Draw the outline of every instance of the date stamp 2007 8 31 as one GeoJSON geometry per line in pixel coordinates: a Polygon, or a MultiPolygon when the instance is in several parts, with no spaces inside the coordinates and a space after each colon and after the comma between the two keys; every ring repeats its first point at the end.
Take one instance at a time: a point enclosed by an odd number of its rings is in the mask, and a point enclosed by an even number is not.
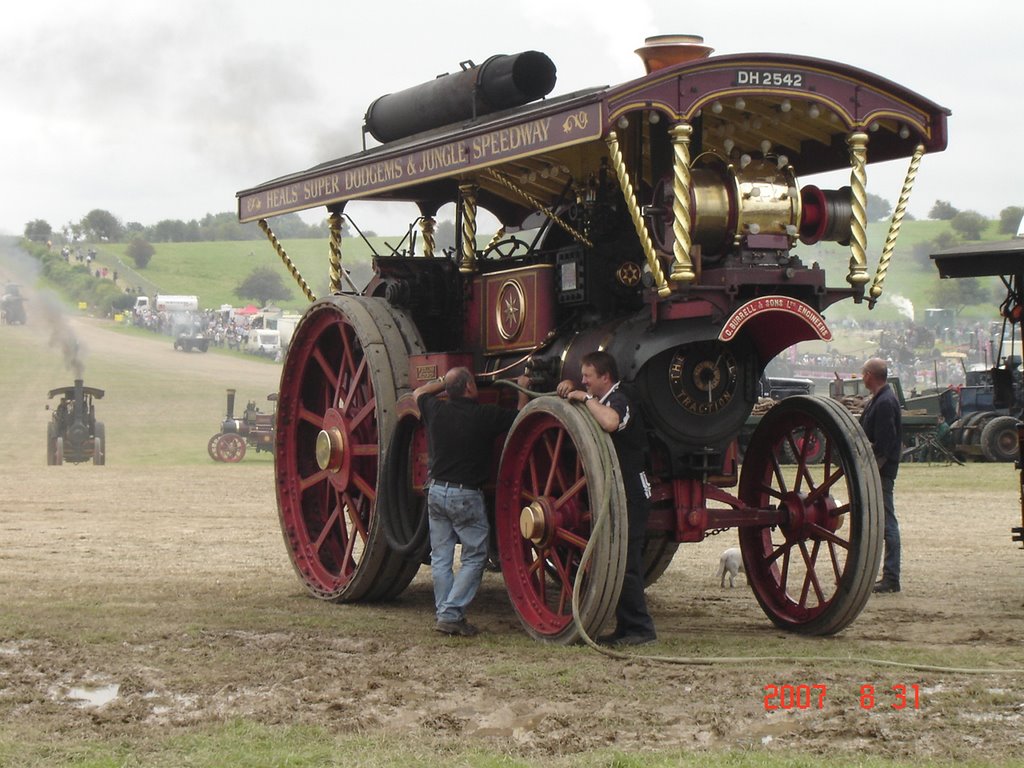
{"type": "MultiPolygon", "coordinates": [[[[770,711],[774,710],[809,709],[824,709],[828,692],[825,684],[769,684],[764,686],[764,709],[770,711]]],[[[905,684],[899,683],[878,692],[873,684],[865,684],[860,687],[858,703],[861,709],[870,710],[878,706],[887,706],[893,710],[920,709],[921,703],[920,689],[918,684],[905,684]]]]}

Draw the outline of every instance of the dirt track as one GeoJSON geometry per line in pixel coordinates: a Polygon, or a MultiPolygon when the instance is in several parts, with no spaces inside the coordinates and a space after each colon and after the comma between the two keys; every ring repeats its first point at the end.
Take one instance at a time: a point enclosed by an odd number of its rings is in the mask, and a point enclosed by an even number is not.
{"type": "Polygon", "coordinates": [[[740,665],[684,666],[610,660],[584,648],[547,647],[527,640],[505,594],[500,574],[488,573],[472,614],[486,634],[473,642],[442,638],[431,631],[431,593],[427,568],[395,604],[338,606],[307,598],[292,572],[277,525],[271,464],[266,455],[248,457],[239,465],[216,465],[205,458],[204,420],[214,427],[223,410],[223,390],[242,379],[258,393],[275,387],[276,367],[226,356],[168,353],[169,342],[123,336],[94,320],[71,321],[94,369],[120,380],[149,380],[182,443],[195,443],[198,458],[153,463],[142,447],[157,440],[136,433],[152,403],[138,391],[109,383],[105,410],[111,465],[47,467],[43,463],[44,390],[70,382],[35,311],[25,328],[0,328],[4,367],[30,353],[39,357],[31,373],[0,377],[9,410],[4,413],[0,499],[0,741],[38,738],[141,743],[239,716],[270,724],[316,724],[337,733],[388,734],[431,744],[475,745],[537,761],[599,750],[787,749],[825,755],[1011,760],[1024,753],[1024,675],[927,672],[843,662],[813,662],[809,657],[868,657],[945,666],[1024,667],[1024,554],[1009,541],[1009,526],[1020,523],[1014,473],[1008,466],[907,467],[896,490],[905,543],[904,594],[873,599],[855,624],[836,638],[805,639],[773,629],[746,588],[721,590],[713,575],[719,552],[736,540],[731,533],[681,548],[671,568],[649,593],[661,640],[646,651],[663,656],[782,655],[792,660],[740,665]],[[823,707],[766,712],[765,685],[827,685],[823,707]],[[919,687],[919,708],[893,709],[895,683],[919,687]],[[205,402],[179,401],[174,386],[192,398],[198,387],[180,383],[183,375],[209,395],[205,402]],[[864,684],[874,685],[879,703],[871,710],[859,706],[864,684]],[[110,703],[90,704],[79,697],[112,691],[110,703]]]}

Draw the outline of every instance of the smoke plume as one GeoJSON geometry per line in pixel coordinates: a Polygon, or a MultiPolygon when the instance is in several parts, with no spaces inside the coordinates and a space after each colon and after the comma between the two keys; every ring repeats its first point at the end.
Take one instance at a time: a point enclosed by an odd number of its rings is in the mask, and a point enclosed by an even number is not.
{"type": "Polygon", "coordinates": [[[50,327],[50,346],[61,351],[65,367],[73,373],[75,379],[84,379],[84,372],[83,351],[75,334],[69,323],[57,296],[49,292],[39,292],[38,297],[39,314],[50,327]]]}
{"type": "Polygon", "coordinates": [[[889,300],[896,308],[901,315],[913,322],[914,318],[914,307],[912,302],[906,297],[899,294],[890,295],[889,300]]]}
{"type": "Polygon", "coordinates": [[[66,368],[73,372],[75,379],[84,379],[83,351],[73,330],[69,324],[60,300],[53,291],[35,290],[41,271],[40,262],[19,249],[16,238],[0,237],[0,288],[9,281],[19,285],[21,293],[29,303],[29,321],[43,320],[50,329],[50,346],[61,351],[66,368]]]}

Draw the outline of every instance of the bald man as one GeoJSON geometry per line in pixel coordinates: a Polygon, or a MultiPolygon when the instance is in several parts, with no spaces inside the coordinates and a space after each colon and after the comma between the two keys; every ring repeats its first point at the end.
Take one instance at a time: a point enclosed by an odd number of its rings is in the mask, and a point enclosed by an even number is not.
{"type": "Polygon", "coordinates": [[[861,424],[872,446],[882,483],[882,492],[885,515],[884,538],[884,553],[882,577],[874,586],[874,593],[900,593],[901,549],[899,525],[894,510],[894,485],[902,453],[901,410],[895,393],[887,381],[888,373],[886,362],[879,358],[872,358],[865,362],[862,371],[863,382],[872,395],[861,416],[861,424]]]}
{"type": "MultiPolygon", "coordinates": [[[[416,388],[414,393],[428,436],[430,483],[427,498],[432,574],[435,597],[436,618],[435,629],[443,634],[470,637],[478,634],[478,629],[466,620],[466,611],[479,588],[488,554],[489,525],[482,488],[489,476],[495,439],[509,430],[516,416],[515,410],[477,402],[478,391],[473,373],[465,366],[449,369],[446,375],[416,388]],[[454,573],[454,552],[456,543],[461,544],[460,570],[454,573]],[[447,400],[437,397],[444,390],[447,400]]],[[[529,377],[522,375],[516,380],[522,389],[529,386],[529,377]]],[[[521,388],[518,402],[520,410],[527,403],[527,397],[521,388]]]]}

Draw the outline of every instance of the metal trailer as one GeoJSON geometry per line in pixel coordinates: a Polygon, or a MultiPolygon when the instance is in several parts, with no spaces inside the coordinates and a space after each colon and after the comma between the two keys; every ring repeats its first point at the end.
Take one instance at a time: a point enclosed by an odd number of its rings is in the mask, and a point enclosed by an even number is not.
{"type": "MultiPolygon", "coordinates": [[[[534,391],[549,392],[562,377],[578,378],[582,354],[598,348],[611,352],[644,410],[651,448],[647,466],[653,507],[645,537],[646,582],[655,582],[680,545],[736,527],[753,594],[772,623],[794,632],[815,635],[837,633],[854,620],[869,598],[881,556],[883,517],[880,482],[867,439],[847,410],[828,398],[789,397],[758,423],[739,471],[736,440],[755,403],[759,376],[778,353],[801,340],[832,338],[821,312],[842,299],[872,306],[880,294],[921,156],[945,149],[947,110],[888,79],[836,62],[770,52],[717,56],[698,38],[661,36],[639,50],[648,73],[628,82],[544,99],[554,86],[555,64],[538,52],[499,57],[376,100],[367,111],[363,133],[381,144],[244,190],[237,194],[240,221],[257,222],[312,303],[295,331],[282,369],[275,449],[279,517],[287,549],[299,578],[316,597],[343,602],[392,599],[404,590],[424,561],[426,444],[411,390],[457,364],[475,370],[483,399],[513,402],[509,381],[528,370],[534,391]],[[404,240],[374,259],[374,277],[363,290],[343,281],[341,232],[349,200],[414,203],[419,213],[404,240]],[[317,300],[267,223],[275,215],[322,206],[329,215],[330,295],[317,300]],[[869,273],[866,237],[866,166],[902,157],[910,166],[874,276],[869,273]],[[824,265],[801,258],[801,247],[825,240],[850,244],[850,259],[830,286],[824,265]],[[799,185],[796,174],[812,175],[847,168],[851,184],[838,190],[799,185]],[[434,243],[438,211],[454,205],[456,246],[442,251],[434,243]],[[811,433],[822,435],[822,463],[813,465],[799,447],[811,433]],[[481,241],[477,213],[485,208],[501,223],[493,238],[481,241]],[[796,463],[779,467],[787,449],[796,463]]],[[[614,612],[625,568],[626,508],[617,459],[609,438],[584,411],[556,397],[538,397],[522,410],[497,453],[487,493],[496,549],[509,597],[528,634],[564,644],[598,631],[614,612]]]]}
{"type": "MultiPolygon", "coordinates": [[[[901,415],[903,450],[903,461],[925,460],[962,461],[943,443],[941,426],[943,419],[938,410],[932,411],[906,399],[899,378],[891,378],[891,383],[902,411],[901,415]]],[[[762,386],[762,398],[746,421],[740,436],[740,448],[744,449],[763,416],[782,399],[801,393],[797,391],[799,382],[803,381],[810,385],[807,394],[814,392],[812,379],[774,380],[793,383],[787,388],[777,386],[767,390],[762,386]]],[[[867,394],[860,379],[835,379],[829,384],[829,397],[844,406],[858,422],[867,394]]],[[[807,462],[818,463],[823,460],[825,446],[819,434],[815,433],[809,436],[809,445],[804,449],[802,440],[796,440],[796,449],[805,453],[807,462]]],[[[784,459],[789,462],[795,461],[795,451],[785,450],[784,459]]]]}
{"type": "MultiPolygon", "coordinates": [[[[943,279],[985,276],[999,276],[1006,290],[1006,296],[998,308],[1004,327],[1001,339],[1006,337],[1006,329],[1010,330],[1011,340],[1020,333],[1020,324],[1024,314],[1024,239],[1018,238],[1010,241],[969,244],[933,253],[931,257],[943,279]]],[[[1012,540],[1024,546],[1024,465],[1020,448],[1024,441],[1024,404],[1019,397],[1019,386],[1015,388],[1015,366],[1013,361],[997,353],[994,361],[996,365],[990,370],[992,402],[993,408],[1005,408],[1009,413],[989,420],[984,429],[999,435],[1002,449],[1009,449],[1011,425],[1016,435],[1016,463],[1021,491],[1021,526],[1012,527],[1012,540]]],[[[981,415],[992,411],[979,411],[964,419],[965,429],[974,425],[966,423],[968,419],[980,420],[981,415]]],[[[984,444],[986,440],[983,433],[978,440],[984,444]]],[[[997,439],[994,434],[989,441],[997,439]]]]}

